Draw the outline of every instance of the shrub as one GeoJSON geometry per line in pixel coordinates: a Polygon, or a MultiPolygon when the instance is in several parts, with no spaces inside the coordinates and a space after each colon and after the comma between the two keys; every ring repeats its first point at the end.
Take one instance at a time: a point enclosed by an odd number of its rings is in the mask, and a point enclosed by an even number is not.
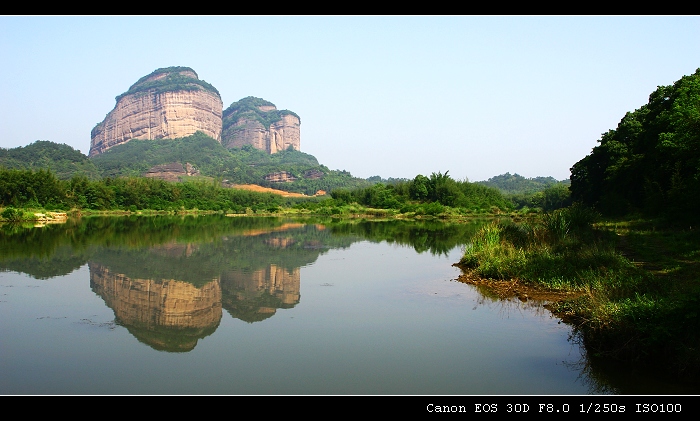
{"type": "Polygon", "coordinates": [[[18,221],[22,219],[23,213],[21,210],[16,209],[12,207],[8,207],[3,210],[2,214],[1,214],[3,218],[9,221],[18,221]]]}

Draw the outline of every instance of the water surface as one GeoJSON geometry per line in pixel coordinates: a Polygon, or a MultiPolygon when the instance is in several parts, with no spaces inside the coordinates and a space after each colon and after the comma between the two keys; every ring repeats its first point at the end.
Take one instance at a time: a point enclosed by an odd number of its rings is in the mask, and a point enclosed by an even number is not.
{"type": "Polygon", "coordinates": [[[582,349],[570,338],[572,330],[537,304],[487,299],[473,287],[456,281],[460,271],[451,265],[460,259],[463,245],[483,221],[465,224],[353,221],[294,221],[275,218],[204,217],[88,218],[43,228],[4,226],[0,238],[0,356],[0,394],[434,394],[438,395],[509,394],[567,395],[616,392],[615,388],[591,378],[582,349]]]}

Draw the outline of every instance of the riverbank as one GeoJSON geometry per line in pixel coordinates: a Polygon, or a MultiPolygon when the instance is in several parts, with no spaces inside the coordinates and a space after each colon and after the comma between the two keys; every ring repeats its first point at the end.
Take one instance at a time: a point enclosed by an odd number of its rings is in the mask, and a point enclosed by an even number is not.
{"type": "Polygon", "coordinates": [[[640,364],[695,383],[700,372],[700,318],[697,310],[700,299],[700,233],[690,228],[683,229],[666,226],[657,221],[608,221],[593,223],[594,216],[581,209],[569,208],[545,215],[535,222],[510,223],[502,221],[484,226],[475,236],[458,265],[466,272],[461,281],[491,289],[494,294],[516,296],[522,299],[544,299],[553,313],[572,325],[590,355],[618,361],[640,364]]]}

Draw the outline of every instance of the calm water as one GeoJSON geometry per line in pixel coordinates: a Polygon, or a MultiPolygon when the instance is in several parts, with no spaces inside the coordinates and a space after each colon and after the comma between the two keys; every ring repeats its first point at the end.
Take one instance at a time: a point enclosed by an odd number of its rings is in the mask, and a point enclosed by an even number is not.
{"type": "MultiPolygon", "coordinates": [[[[90,218],[42,227],[3,226],[0,238],[0,394],[540,394],[545,395],[619,393],[625,386],[609,373],[595,373],[570,335],[572,331],[536,303],[492,300],[480,294],[474,287],[455,281],[460,271],[452,266],[461,257],[461,248],[481,223],[455,225],[441,223],[294,221],[271,218],[204,217],[90,218]]],[[[661,393],[648,388],[645,393],[661,393]]]]}

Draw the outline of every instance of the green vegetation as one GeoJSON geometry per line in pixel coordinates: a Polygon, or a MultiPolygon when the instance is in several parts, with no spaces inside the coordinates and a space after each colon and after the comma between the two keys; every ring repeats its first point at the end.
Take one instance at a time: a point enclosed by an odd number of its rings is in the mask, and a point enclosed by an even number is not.
{"type": "Polygon", "coordinates": [[[596,214],[585,207],[573,206],[558,210],[524,222],[516,223],[497,221],[483,227],[466,248],[460,264],[475,271],[483,277],[501,279],[520,279],[527,283],[537,282],[551,288],[559,288],[578,289],[582,287],[580,276],[581,272],[614,263],[614,251],[595,233],[589,229],[596,214]],[[581,259],[584,254],[588,259],[581,259]]]}
{"type": "MultiPolygon", "coordinates": [[[[226,187],[219,178],[189,177],[185,181],[176,183],[150,178],[132,176],[92,180],[82,175],[73,177],[69,180],[59,180],[50,171],[8,170],[0,168],[0,206],[5,220],[26,219],[26,215],[17,213],[21,209],[36,211],[50,210],[139,211],[148,210],[174,213],[188,210],[211,211],[231,213],[277,213],[284,209],[290,213],[311,213],[321,215],[391,217],[450,217],[509,211],[513,206],[495,189],[466,182],[455,181],[447,174],[433,173],[430,178],[420,175],[412,181],[387,185],[376,183],[367,187],[345,188],[332,190],[331,197],[290,198],[270,193],[262,193],[226,187]]],[[[308,158],[295,151],[286,151],[294,158],[308,163],[308,158]]],[[[334,179],[327,177],[306,181],[324,183],[334,179]]],[[[352,180],[348,172],[337,177],[352,180]]],[[[364,186],[370,182],[360,180],[364,186]]]]}
{"type": "Polygon", "coordinates": [[[367,216],[385,218],[430,218],[453,219],[512,211],[512,204],[496,189],[467,182],[456,181],[447,174],[437,172],[428,177],[419,174],[413,180],[401,181],[396,180],[390,184],[376,182],[368,186],[352,188],[342,188],[331,190],[331,199],[298,202],[293,208],[302,213],[310,213],[338,217],[350,217],[354,218],[367,216]]]}
{"type": "Polygon", "coordinates": [[[567,184],[568,180],[558,181],[552,177],[544,177],[526,178],[516,173],[514,174],[507,173],[492,177],[485,181],[479,181],[475,183],[496,188],[507,194],[513,194],[534,193],[555,185],[561,183],[567,184]]]}
{"type": "Polygon", "coordinates": [[[232,156],[240,160],[236,165],[230,165],[222,171],[221,176],[230,183],[239,184],[254,184],[286,191],[312,195],[321,190],[328,192],[338,188],[353,188],[367,186],[371,184],[365,180],[353,176],[350,172],[343,170],[331,170],[327,167],[318,163],[317,159],[312,155],[291,149],[271,154],[248,145],[238,149],[229,149],[232,156]],[[286,171],[297,179],[292,182],[273,182],[265,180],[265,176],[272,173],[286,171]]]}
{"type": "Polygon", "coordinates": [[[107,178],[100,180],[91,180],[83,176],[75,176],[69,180],[58,180],[50,171],[14,170],[0,169],[0,207],[4,208],[3,215],[10,209],[20,208],[42,210],[68,210],[72,209],[93,210],[126,210],[133,211],[146,209],[174,212],[193,209],[245,213],[247,208],[253,211],[269,210],[291,205],[294,201],[277,195],[222,187],[214,181],[198,179],[181,183],[173,183],[160,180],[139,177],[107,178]]]}
{"type": "Polygon", "coordinates": [[[311,155],[291,149],[271,154],[248,145],[238,149],[227,149],[214,139],[199,131],[193,135],[181,139],[133,140],[89,159],[66,145],[57,145],[51,142],[37,142],[29,147],[6,150],[2,156],[12,157],[14,167],[30,171],[11,172],[0,167],[0,206],[25,207],[48,210],[73,208],[98,210],[137,209],[166,210],[171,209],[230,210],[252,207],[258,209],[253,202],[239,198],[239,207],[224,197],[233,193],[208,193],[204,197],[220,196],[217,200],[185,200],[178,192],[198,186],[219,187],[240,184],[253,184],[312,196],[320,190],[331,193],[333,201],[313,200],[295,201],[278,198],[271,203],[267,199],[262,201],[273,206],[298,205],[296,209],[336,215],[352,214],[453,216],[496,211],[507,212],[515,208],[511,201],[497,190],[480,184],[454,180],[446,173],[433,173],[430,177],[419,175],[412,179],[383,179],[377,176],[366,180],[354,177],[346,170],[330,170],[311,155]],[[192,164],[201,176],[182,178],[187,186],[170,185],[159,180],[138,180],[152,167],[169,163],[192,164]],[[76,162],[73,166],[65,165],[60,177],[45,168],[54,168],[46,159],[55,155],[58,162],[76,162]],[[295,180],[290,182],[275,182],[264,179],[267,175],[286,170],[295,180]],[[129,199],[118,196],[131,189],[118,187],[125,177],[132,179],[131,183],[144,191],[129,193],[129,199]],[[219,198],[223,204],[214,204],[219,198]],[[93,169],[89,173],[81,168],[93,169]],[[64,159],[70,154],[71,161],[64,159]]]}
{"type": "MultiPolygon", "coordinates": [[[[67,183],[56,178],[54,174],[47,170],[7,170],[0,167],[0,206],[17,208],[21,207],[34,208],[42,207],[46,209],[61,209],[63,205],[66,196],[65,187],[67,183]]],[[[79,176],[87,182],[91,182],[84,176],[79,176]]]]}
{"type": "Polygon", "coordinates": [[[464,214],[483,211],[504,212],[512,210],[513,206],[498,190],[466,181],[458,181],[451,178],[448,171],[443,174],[441,172],[433,173],[428,177],[419,174],[412,181],[400,181],[390,184],[376,183],[368,187],[352,189],[337,189],[332,191],[331,195],[338,206],[355,204],[380,209],[394,209],[404,214],[427,215],[435,216],[447,213],[459,213],[464,214]]]}
{"type": "Polygon", "coordinates": [[[700,68],[693,75],[683,77],[670,86],[661,86],[650,95],[648,103],[633,112],[628,112],[621,120],[616,129],[605,132],[591,153],[571,167],[571,190],[573,199],[594,207],[605,215],[618,216],[634,213],[652,217],[660,216],[679,223],[692,224],[700,202],[700,68]]]}
{"type": "Polygon", "coordinates": [[[0,168],[31,170],[48,170],[54,173],[56,177],[62,180],[70,179],[73,175],[82,175],[94,180],[100,177],[97,168],[91,160],[79,151],[67,145],[46,141],[37,141],[27,146],[8,149],[0,148],[0,168]]]}
{"type": "Polygon", "coordinates": [[[320,165],[314,156],[295,150],[285,150],[272,155],[248,145],[238,149],[228,149],[212,138],[200,131],[191,136],[177,139],[143,140],[132,140],[127,143],[114,147],[104,153],[91,158],[102,177],[140,176],[153,166],[175,162],[191,164],[200,171],[202,176],[210,177],[229,184],[254,184],[286,191],[313,195],[319,190],[329,191],[336,188],[344,187],[348,188],[371,185],[365,180],[353,177],[348,171],[329,170],[326,166],[320,165]],[[287,170],[297,179],[292,182],[272,182],[263,178],[268,174],[287,170]],[[316,173],[320,178],[309,176],[316,173]]]}
{"type": "Polygon", "coordinates": [[[614,360],[641,363],[693,382],[700,373],[700,360],[697,349],[700,344],[700,318],[697,312],[700,290],[697,280],[700,275],[700,237],[696,231],[658,230],[658,224],[645,220],[645,229],[639,223],[593,223],[598,217],[596,212],[577,205],[555,211],[526,222],[495,222],[481,228],[466,249],[459,265],[485,278],[508,281],[515,279],[536,289],[567,293],[574,298],[549,304],[553,311],[572,324],[592,358],[602,357],[614,360]]]}
{"type": "Polygon", "coordinates": [[[241,166],[240,161],[235,159],[229,151],[214,139],[201,132],[185,138],[175,139],[142,140],[134,139],[124,144],[119,145],[91,158],[92,161],[98,169],[102,177],[141,176],[153,166],[175,162],[184,164],[188,162],[195,166],[204,175],[215,177],[226,172],[232,166],[241,166]]]}
{"type": "MultiPolygon", "coordinates": [[[[287,110],[279,110],[275,109],[264,111],[258,108],[264,106],[271,107],[275,107],[274,104],[261,98],[249,96],[231,104],[223,113],[223,133],[226,134],[233,125],[243,118],[250,120],[257,121],[268,130],[273,123],[281,120],[284,115],[292,115],[300,120],[300,117],[294,112],[287,110]]],[[[236,130],[235,126],[232,130],[236,130]]]]}

